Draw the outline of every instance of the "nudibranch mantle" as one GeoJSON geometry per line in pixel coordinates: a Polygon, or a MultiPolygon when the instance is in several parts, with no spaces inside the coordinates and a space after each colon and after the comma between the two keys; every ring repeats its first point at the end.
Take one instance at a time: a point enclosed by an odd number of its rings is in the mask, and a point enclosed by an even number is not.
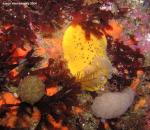
{"type": "Polygon", "coordinates": [[[112,66],[110,61],[108,57],[107,56],[106,50],[107,46],[107,41],[105,35],[102,35],[101,38],[97,38],[96,36],[91,33],[90,35],[90,39],[87,39],[85,35],[85,32],[80,25],[70,25],[65,31],[62,43],[64,58],[67,62],[68,67],[72,75],[76,77],[77,80],[81,82],[83,89],[90,91],[96,91],[103,87],[107,80],[112,70],[112,66]]]}

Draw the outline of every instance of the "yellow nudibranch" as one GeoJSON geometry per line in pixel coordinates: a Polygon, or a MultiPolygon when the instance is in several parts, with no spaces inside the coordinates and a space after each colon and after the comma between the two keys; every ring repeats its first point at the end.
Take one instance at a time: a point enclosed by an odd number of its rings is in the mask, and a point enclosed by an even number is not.
{"type": "Polygon", "coordinates": [[[92,91],[96,91],[98,90],[105,85],[110,74],[112,70],[112,66],[107,56],[106,49],[107,45],[107,41],[105,35],[104,35],[100,38],[98,38],[92,34],[90,34],[90,39],[87,39],[85,35],[85,32],[80,25],[75,25],[77,26],[70,25],[66,30],[64,34],[62,45],[63,48],[64,58],[67,62],[68,67],[72,75],[76,77],[77,81],[81,82],[82,88],[85,90],[92,91]]]}

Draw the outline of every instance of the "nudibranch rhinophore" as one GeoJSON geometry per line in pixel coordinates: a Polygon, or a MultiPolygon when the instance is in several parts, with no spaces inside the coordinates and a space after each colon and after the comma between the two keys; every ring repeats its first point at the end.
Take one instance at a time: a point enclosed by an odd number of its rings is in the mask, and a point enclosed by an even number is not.
{"type": "Polygon", "coordinates": [[[82,88],[85,90],[92,91],[96,91],[100,89],[100,88],[104,86],[112,71],[112,66],[110,61],[108,57],[106,52],[107,42],[105,35],[102,35],[101,38],[97,38],[95,35],[91,34],[90,35],[90,39],[87,39],[85,35],[85,32],[80,25],[70,25],[65,31],[62,43],[64,58],[67,62],[68,67],[72,75],[76,77],[77,81],[81,82],[82,88]]]}

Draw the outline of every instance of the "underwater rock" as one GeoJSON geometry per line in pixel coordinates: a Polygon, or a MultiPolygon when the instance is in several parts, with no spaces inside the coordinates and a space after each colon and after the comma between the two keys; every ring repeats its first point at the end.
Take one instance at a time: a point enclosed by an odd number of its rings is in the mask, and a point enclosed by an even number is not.
{"type": "Polygon", "coordinates": [[[93,113],[96,117],[100,117],[104,119],[109,119],[116,118],[120,116],[126,112],[133,102],[134,101],[135,93],[131,88],[127,88],[121,92],[109,92],[95,98],[91,108],[93,113]]]}
{"type": "Polygon", "coordinates": [[[18,93],[22,101],[32,104],[33,104],[39,101],[44,95],[45,90],[45,86],[43,82],[36,76],[28,76],[26,77],[22,80],[21,80],[19,84],[18,93]]]}

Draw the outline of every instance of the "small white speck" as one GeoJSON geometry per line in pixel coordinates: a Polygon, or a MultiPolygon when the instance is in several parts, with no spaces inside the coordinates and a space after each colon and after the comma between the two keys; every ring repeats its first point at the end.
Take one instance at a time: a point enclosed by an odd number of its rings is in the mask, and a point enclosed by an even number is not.
{"type": "Polygon", "coordinates": [[[24,20],[26,17],[26,15],[23,15],[24,20]]]}
{"type": "Polygon", "coordinates": [[[83,126],[85,126],[84,122],[82,125],[83,126]]]}
{"type": "Polygon", "coordinates": [[[104,91],[106,89],[103,87],[99,90],[104,91]]]}
{"type": "Polygon", "coordinates": [[[149,32],[146,36],[146,40],[150,42],[150,34],[149,32]]]}
{"type": "Polygon", "coordinates": [[[18,94],[17,93],[13,93],[13,95],[17,98],[18,98],[18,94]]]}

